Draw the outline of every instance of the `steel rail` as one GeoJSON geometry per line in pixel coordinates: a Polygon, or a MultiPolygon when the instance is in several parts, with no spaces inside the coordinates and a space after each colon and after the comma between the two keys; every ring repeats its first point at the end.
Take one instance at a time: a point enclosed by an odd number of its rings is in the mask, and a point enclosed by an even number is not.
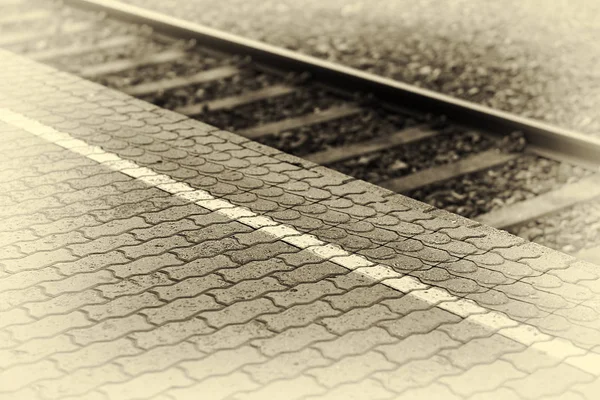
{"type": "Polygon", "coordinates": [[[63,0],[64,4],[95,11],[104,12],[115,18],[138,24],[144,24],[151,27],[157,32],[181,38],[195,39],[198,44],[231,53],[248,55],[256,62],[284,70],[310,73],[312,78],[327,85],[341,87],[348,91],[370,93],[380,100],[393,105],[447,115],[453,121],[488,132],[503,135],[516,131],[522,131],[534,151],[551,157],[594,167],[600,166],[600,139],[538,121],[494,109],[373,74],[235,35],[197,24],[112,0],[63,0]]]}

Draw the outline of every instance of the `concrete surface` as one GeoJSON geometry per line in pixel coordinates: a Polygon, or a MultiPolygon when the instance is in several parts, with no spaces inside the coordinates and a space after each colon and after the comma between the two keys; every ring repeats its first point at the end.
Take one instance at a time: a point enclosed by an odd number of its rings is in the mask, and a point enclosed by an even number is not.
{"type": "Polygon", "coordinates": [[[7,399],[186,399],[199,398],[263,399],[522,398],[593,399],[600,389],[600,272],[595,266],[307,162],[56,70],[1,51],[0,90],[0,305],[0,395],[7,399]]]}

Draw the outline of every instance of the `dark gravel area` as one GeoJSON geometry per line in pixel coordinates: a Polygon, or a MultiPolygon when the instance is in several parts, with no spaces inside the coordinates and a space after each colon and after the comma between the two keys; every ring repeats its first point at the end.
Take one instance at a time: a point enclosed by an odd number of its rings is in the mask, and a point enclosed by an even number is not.
{"type": "Polygon", "coordinates": [[[482,2],[478,0],[455,0],[443,3],[433,0],[380,0],[375,4],[362,0],[263,0],[259,1],[237,0],[121,0],[128,3],[151,9],[227,31],[344,64],[485,105],[588,133],[600,135],[600,53],[600,2],[587,0],[557,1],[549,2],[545,0],[482,2]]]}
{"type": "Polygon", "coordinates": [[[356,116],[310,126],[261,138],[259,142],[295,155],[301,156],[335,147],[383,136],[417,124],[415,118],[398,114],[390,114],[376,109],[366,111],[356,116]]]}
{"type": "Polygon", "coordinates": [[[442,129],[442,134],[435,138],[421,141],[404,146],[370,154],[330,165],[332,168],[356,178],[376,183],[389,179],[407,175],[428,168],[451,163],[471,155],[493,147],[494,142],[490,139],[472,131],[464,132],[459,128],[447,127],[442,129]]]}
{"type": "MultiPolygon", "coordinates": [[[[104,85],[119,89],[127,86],[184,76],[192,75],[198,72],[224,65],[223,61],[201,52],[191,50],[187,56],[172,62],[168,62],[155,65],[150,65],[125,71],[122,73],[102,76],[97,79],[98,82],[104,85]]],[[[137,55],[142,56],[146,56],[167,49],[164,45],[153,43],[147,48],[138,50],[137,55]]],[[[169,46],[168,49],[174,49],[176,46],[169,46]]],[[[186,46],[181,44],[183,48],[186,46]]]]}
{"type": "Polygon", "coordinates": [[[466,175],[456,179],[410,192],[407,195],[437,207],[471,218],[514,203],[532,198],[543,193],[556,189],[566,184],[574,182],[592,173],[579,167],[546,159],[532,155],[524,155],[501,166],[484,171],[466,175]]]}
{"type": "Polygon", "coordinates": [[[260,73],[250,70],[243,70],[241,74],[236,75],[230,78],[194,85],[190,85],[182,88],[174,89],[144,97],[143,99],[165,108],[172,109],[184,106],[227,97],[239,95],[247,92],[260,89],[277,83],[281,83],[281,78],[270,75],[260,73]]]}
{"type": "Polygon", "coordinates": [[[158,52],[166,48],[165,45],[153,42],[148,38],[142,36],[133,44],[99,52],[88,53],[75,56],[65,57],[61,57],[51,61],[52,64],[66,70],[76,71],[81,68],[87,66],[91,66],[127,58],[134,58],[158,52]]]}
{"type": "Polygon", "coordinates": [[[575,206],[557,213],[549,215],[521,226],[516,227],[510,230],[513,233],[548,247],[564,252],[573,254],[580,250],[596,246],[600,244],[600,201],[594,201],[583,204],[579,204],[575,206]]]}
{"type": "Polygon", "coordinates": [[[202,115],[201,120],[206,123],[213,125],[226,130],[235,131],[248,128],[257,125],[276,121],[288,118],[292,118],[326,109],[333,106],[343,104],[343,99],[334,96],[326,91],[319,89],[301,90],[288,95],[268,99],[238,107],[232,110],[226,110],[209,112],[202,115]]]}

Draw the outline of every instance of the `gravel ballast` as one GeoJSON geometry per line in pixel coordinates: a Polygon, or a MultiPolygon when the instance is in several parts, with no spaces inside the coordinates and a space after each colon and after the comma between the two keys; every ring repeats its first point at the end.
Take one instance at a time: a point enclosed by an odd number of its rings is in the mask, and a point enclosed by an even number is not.
{"type": "Polygon", "coordinates": [[[162,12],[219,29],[330,60],[502,110],[537,119],[587,133],[600,135],[600,67],[600,3],[586,0],[559,1],[533,0],[509,0],[498,2],[483,2],[476,0],[457,0],[441,4],[433,0],[381,0],[375,3],[355,0],[305,0],[300,2],[291,0],[121,0],[128,3],[162,12]]]}
{"type": "MultiPolygon", "coordinates": [[[[102,84],[111,87],[119,89],[124,87],[184,76],[189,76],[195,73],[207,70],[221,65],[221,61],[198,52],[190,52],[187,56],[171,62],[166,62],[155,65],[149,65],[127,70],[121,73],[109,75],[105,75],[98,77],[97,81],[102,84]]],[[[175,46],[168,46],[150,42],[136,51],[136,56],[142,57],[149,54],[157,54],[161,49],[165,51],[175,49],[175,46]]]]}
{"type": "MultiPolygon", "coordinates": [[[[205,0],[159,2],[155,0],[121,0],[148,8],[364,70],[502,110],[600,136],[600,75],[598,66],[600,47],[592,40],[600,34],[599,6],[561,2],[549,8],[539,0],[523,4],[510,0],[500,5],[461,0],[440,6],[431,0],[420,0],[410,4],[405,0],[381,0],[376,6],[361,1],[335,0],[326,2],[256,1],[227,0],[218,3],[205,0]]],[[[587,175],[582,169],[525,154],[505,165],[413,191],[409,196],[470,218],[560,187],[587,175]]],[[[485,136],[452,128],[434,141],[423,141],[338,162],[332,167],[352,176],[376,183],[461,160],[480,151],[499,146],[485,136]]],[[[355,116],[261,137],[259,141],[300,156],[342,145],[382,136],[414,124],[409,116],[388,120],[387,116],[365,107],[365,111],[355,116]]],[[[331,93],[303,90],[296,93],[227,110],[208,110],[199,118],[227,130],[239,130],[324,109],[351,100],[339,98],[331,93]]],[[[600,209],[594,204],[577,206],[513,229],[514,233],[562,251],[573,253],[599,243],[600,209]]],[[[161,41],[153,44],[147,27],[128,28],[95,15],[91,18],[104,28],[101,33],[69,35],[14,47],[22,51],[52,47],[63,41],[68,44],[92,43],[110,32],[143,33],[141,42],[128,48],[64,58],[60,67],[92,65],[123,58],[131,51],[138,57],[171,47],[161,41]]],[[[224,80],[193,85],[147,96],[146,100],[172,108],[245,92],[288,80],[266,74],[244,73],[224,80]]],[[[229,63],[220,57],[203,54],[176,61],[95,78],[102,83],[116,88],[192,74],[229,63]]],[[[521,152],[525,142],[506,137],[503,150],[521,152]]],[[[187,50],[193,48],[194,42],[180,41],[175,45],[187,50]]],[[[63,15],[67,22],[77,15],[77,11],[63,15]]],[[[364,94],[356,94],[353,102],[360,104],[364,94]]]]}
{"type": "Polygon", "coordinates": [[[239,95],[251,91],[260,89],[274,84],[279,83],[276,78],[268,75],[256,73],[252,71],[242,71],[242,73],[226,79],[221,79],[201,84],[194,85],[190,85],[180,88],[169,90],[162,93],[157,93],[144,97],[143,99],[165,108],[171,109],[191,105],[216,99],[220,99],[239,95]]]}
{"type": "Polygon", "coordinates": [[[316,89],[317,90],[301,90],[288,95],[275,98],[271,98],[235,108],[231,110],[210,111],[202,115],[201,120],[206,123],[216,126],[222,129],[235,131],[288,118],[292,118],[315,112],[318,112],[334,106],[344,104],[342,100],[324,91],[316,89]]]}
{"type": "Polygon", "coordinates": [[[516,159],[491,169],[463,176],[456,179],[409,192],[408,196],[461,215],[470,218],[522,201],[532,198],[552,190],[555,190],[566,184],[573,183],[591,173],[579,167],[526,154],[516,159]]]}
{"type": "Polygon", "coordinates": [[[413,118],[399,114],[389,114],[377,109],[366,109],[361,113],[355,116],[308,126],[259,139],[259,142],[298,156],[303,156],[332,148],[385,136],[417,124],[413,118]]]}
{"type": "Polygon", "coordinates": [[[595,201],[576,205],[560,212],[551,214],[537,220],[511,229],[512,233],[554,249],[573,254],[583,249],[600,245],[600,201],[595,201]]]}
{"type": "Polygon", "coordinates": [[[403,146],[365,155],[360,157],[332,164],[330,167],[351,176],[374,183],[379,183],[385,180],[407,175],[431,167],[448,164],[465,158],[470,155],[486,150],[493,146],[493,141],[475,132],[461,132],[458,128],[450,127],[442,130],[442,134],[438,137],[421,141],[403,146]]]}

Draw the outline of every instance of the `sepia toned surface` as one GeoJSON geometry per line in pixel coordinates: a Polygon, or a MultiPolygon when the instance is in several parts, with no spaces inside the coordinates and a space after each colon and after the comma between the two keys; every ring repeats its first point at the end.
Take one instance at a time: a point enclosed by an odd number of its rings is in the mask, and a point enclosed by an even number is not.
{"type": "MultiPolygon", "coordinates": [[[[225,130],[236,132],[269,146],[328,166],[340,172],[404,194],[439,208],[507,230],[519,236],[598,264],[600,238],[594,201],[599,189],[595,178],[600,142],[597,137],[568,131],[565,136],[558,127],[548,127],[552,133],[539,137],[526,126],[516,125],[524,132],[514,132],[500,139],[490,141],[485,132],[517,116],[506,115],[499,121],[485,120],[483,132],[466,132],[466,128],[447,124],[446,117],[459,118],[452,109],[445,116],[432,112],[433,104],[422,107],[416,115],[410,116],[382,111],[380,102],[372,102],[366,93],[351,95],[345,100],[333,93],[315,88],[307,74],[279,76],[261,72],[256,60],[221,53],[218,57],[208,49],[183,40],[170,43],[142,23],[162,29],[157,21],[167,21],[176,30],[187,21],[111,0],[73,0],[66,3],[21,0],[0,19],[0,46],[137,97],[161,107],[194,117],[225,130]],[[116,10],[135,14],[136,24],[124,24],[114,20],[116,10]],[[84,12],[78,6],[98,3],[109,14],[84,12]],[[410,128],[417,120],[433,129],[421,127],[410,128]],[[539,152],[535,145],[550,149],[552,154],[539,152]],[[358,99],[366,102],[357,109],[352,103],[358,99]],[[350,108],[335,108],[345,102],[350,108]],[[139,19],[140,15],[153,15],[148,19],[139,19]]],[[[220,36],[229,34],[194,25],[194,29],[220,36]]],[[[413,104],[412,100],[404,101],[401,91],[394,98],[403,106],[413,104]]],[[[288,61],[279,59],[268,62],[277,69],[288,61]]],[[[189,33],[171,33],[175,38],[190,39],[189,33]]],[[[470,116],[463,121],[469,126],[477,122],[470,116]]]]}
{"type": "Polygon", "coordinates": [[[600,35],[600,3],[591,0],[561,1],[531,0],[527,1],[511,0],[499,2],[471,0],[456,0],[442,4],[434,0],[380,0],[376,2],[357,0],[169,0],[122,0],[128,3],[170,14],[178,17],[355,67],[498,109],[541,120],[593,135],[600,135],[600,121],[597,111],[600,106],[600,48],[597,39],[600,35]]]}
{"type": "Polygon", "coordinates": [[[594,398],[600,387],[600,271],[598,267],[409,199],[91,83],[2,51],[0,78],[0,180],[1,190],[0,281],[0,391],[6,399],[132,399],[136,398],[191,399],[210,392],[209,398],[324,398],[333,399],[364,398],[594,398]]]}

